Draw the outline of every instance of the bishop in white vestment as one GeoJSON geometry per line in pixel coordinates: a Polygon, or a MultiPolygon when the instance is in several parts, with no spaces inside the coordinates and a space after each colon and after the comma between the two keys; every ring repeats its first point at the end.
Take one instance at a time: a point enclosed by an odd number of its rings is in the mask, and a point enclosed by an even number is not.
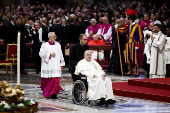
{"type": "Polygon", "coordinates": [[[100,65],[94,60],[91,60],[91,53],[88,49],[85,53],[84,58],[85,56],[85,58],[78,62],[78,63],[76,67],[75,74],[77,75],[81,74],[87,76],[88,86],[88,90],[89,100],[95,100],[103,98],[108,101],[112,101],[112,104],[116,102],[115,100],[112,100],[114,97],[112,86],[112,83],[110,78],[106,77],[105,73],[102,69],[100,65]]]}
{"type": "Polygon", "coordinates": [[[56,37],[55,33],[53,32],[48,33],[49,41],[45,43],[42,44],[39,54],[41,58],[42,63],[41,66],[41,88],[43,92],[43,96],[45,97],[49,97],[54,96],[51,98],[55,98],[57,93],[58,95],[59,93],[59,91],[62,90],[64,90],[60,87],[59,82],[60,84],[61,71],[63,67],[65,64],[61,48],[61,45],[57,42],[55,41],[56,37]]]}
{"type": "Polygon", "coordinates": [[[151,52],[150,63],[150,78],[164,78],[166,73],[166,69],[165,54],[165,36],[160,30],[160,26],[159,24],[155,24],[154,27],[155,34],[154,34],[149,38],[147,42],[149,51],[151,52]]]}

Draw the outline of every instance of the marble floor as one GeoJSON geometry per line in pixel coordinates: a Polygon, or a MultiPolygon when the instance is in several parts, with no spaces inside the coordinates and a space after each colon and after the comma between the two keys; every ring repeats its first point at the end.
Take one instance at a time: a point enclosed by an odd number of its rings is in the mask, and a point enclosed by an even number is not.
{"type": "MultiPolygon", "coordinates": [[[[93,107],[88,107],[86,102],[82,105],[77,105],[72,102],[72,97],[71,93],[73,85],[72,79],[70,74],[67,72],[68,68],[64,68],[63,73],[62,72],[63,79],[61,79],[61,85],[64,90],[65,88],[65,91],[58,95],[58,99],[52,99],[44,98],[42,92],[40,88],[41,80],[40,74],[36,74],[34,69],[25,69],[28,73],[28,75],[21,75],[21,88],[26,92],[24,96],[26,98],[31,99],[35,99],[39,104],[38,113],[54,113],[58,112],[67,113],[118,113],[170,113],[170,103],[166,103],[140,99],[132,98],[117,96],[115,94],[115,99],[118,101],[113,105],[109,105],[109,107],[103,106],[97,106],[94,102],[92,106],[93,107]]],[[[17,83],[17,77],[14,73],[12,77],[10,75],[6,76],[5,68],[0,68],[0,81],[4,80],[9,81],[7,82],[13,86],[13,89],[17,83]]],[[[112,79],[112,82],[117,82],[126,81],[129,79],[135,79],[132,77],[125,77],[127,76],[122,77],[121,75],[115,75],[112,73],[106,73],[107,76],[112,79]]],[[[135,78],[136,80],[136,78],[140,79],[145,78],[146,74],[143,69],[139,69],[140,75],[140,76],[135,78]]]]}

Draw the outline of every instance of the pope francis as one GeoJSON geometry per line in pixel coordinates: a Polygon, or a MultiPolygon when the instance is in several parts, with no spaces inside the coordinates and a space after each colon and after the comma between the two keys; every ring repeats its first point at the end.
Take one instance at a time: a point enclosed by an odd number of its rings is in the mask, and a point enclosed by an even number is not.
{"type": "Polygon", "coordinates": [[[113,104],[117,101],[116,100],[112,100],[114,97],[112,86],[112,83],[110,78],[106,77],[105,73],[102,69],[100,65],[94,60],[91,60],[91,52],[90,50],[86,50],[84,54],[84,59],[78,62],[77,67],[76,65],[75,75],[77,75],[81,74],[87,76],[88,86],[89,101],[90,100],[96,100],[100,99],[101,100],[98,104],[102,105],[105,104],[113,104]]]}

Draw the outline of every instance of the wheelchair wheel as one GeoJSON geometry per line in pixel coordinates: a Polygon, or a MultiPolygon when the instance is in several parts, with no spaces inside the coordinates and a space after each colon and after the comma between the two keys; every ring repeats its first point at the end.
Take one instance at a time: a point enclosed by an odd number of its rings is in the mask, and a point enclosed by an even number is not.
{"type": "Polygon", "coordinates": [[[91,101],[93,100],[87,100],[87,104],[90,108],[91,107],[93,102],[91,101]]]}
{"type": "Polygon", "coordinates": [[[74,84],[72,91],[72,99],[75,104],[84,104],[85,100],[86,102],[87,93],[85,85],[81,80],[77,80],[74,84]]]}

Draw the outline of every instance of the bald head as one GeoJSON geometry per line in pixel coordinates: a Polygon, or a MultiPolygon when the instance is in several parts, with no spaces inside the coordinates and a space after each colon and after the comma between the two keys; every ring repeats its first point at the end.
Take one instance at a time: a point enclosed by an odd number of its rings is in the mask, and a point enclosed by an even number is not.
{"type": "Polygon", "coordinates": [[[96,34],[92,36],[94,37],[93,38],[94,42],[97,42],[99,38],[97,34],[96,34]]]}
{"type": "Polygon", "coordinates": [[[108,18],[107,17],[103,17],[102,20],[103,24],[107,24],[108,22],[108,18]]]}

